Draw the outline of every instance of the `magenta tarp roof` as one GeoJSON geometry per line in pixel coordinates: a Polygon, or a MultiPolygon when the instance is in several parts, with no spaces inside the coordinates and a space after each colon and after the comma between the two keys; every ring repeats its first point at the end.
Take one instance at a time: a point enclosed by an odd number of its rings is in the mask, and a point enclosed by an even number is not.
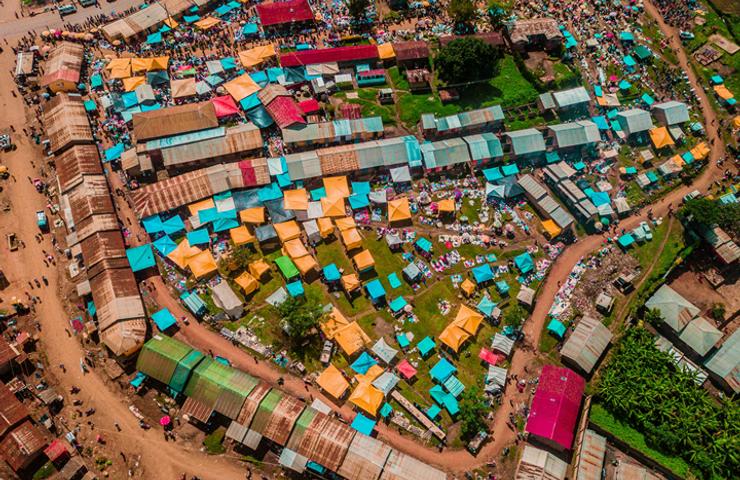
{"type": "Polygon", "coordinates": [[[404,378],[409,379],[416,375],[417,371],[406,359],[404,359],[397,364],[397,369],[401,374],[404,378]]]}
{"type": "Polygon", "coordinates": [[[376,45],[357,45],[332,48],[306,50],[293,52],[280,55],[280,64],[284,67],[292,67],[333,62],[347,62],[374,59],[379,58],[378,50],[376,45]]]}
{"type": "Polygon", "coordinates": [[[220,118],[236,114],[240,111],[235,102],[233,98],[229,95],[225,95],[223,96],[218,96],[211,99],[211,101],[215,107],[215,111],[217,118],[220,118]]]}
{"type": "Polygon", "coordinates": [[[267,26],[287,23],[313,20],[314,16],[310,6],[307,0],[288,0],[269,3],[263,3],[256,6],[262,26],[267,26]]]}
{"type": "Polygon", "coordinates": [[[526,427],[526,432],[554,441],[566,449],[571,449],[573,441],[575,428],[580,411],[580,406],[585,386],[585,380],[580,376],[568,368],[561,368],[546,364],[543,368],[533,400],[526,427]]]}
{"type": "Polygon", "coordinates": [[[316,99],[311,98],[303,101],[299,102],[299,106],[304,113],[307,114],[320,111],[320,105],[316,99]]]}
{"type": "Polygon", "coordinates": [[[280,128],[285,128],[298,123],[305,124],[306,122],[302,115],[302,112],[293,98],[288,96],[278,96],[265,107],[270,115],[280,128]]]}

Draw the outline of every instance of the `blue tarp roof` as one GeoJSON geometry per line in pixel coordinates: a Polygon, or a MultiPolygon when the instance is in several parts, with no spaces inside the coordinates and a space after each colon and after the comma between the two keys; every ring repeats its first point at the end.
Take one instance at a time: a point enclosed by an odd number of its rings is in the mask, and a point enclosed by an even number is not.
{"type": "Polygon", "coordinates": [[[560,161],[560,157],[558,152],[555,150],[551,151],[549,151],[545,153],[545,158],[547,163],[549,164],[556,163],[560,161]]]}
{"type": "Polygon", "coordinates": [[[257,34],[258,32],[258,24],[254,23],[249,22],[251,23],[246,23],[242,28],[242,34],[245,35],[250,35],[257,34]]]}
{"type": "Polygon", "coordinates": [[[505,280],[500,280],[495,282],[496,288],[500,294],[506,294],[509,292],[510,288],[508,284],[505,280]]]}
{"type": "Polygon", "coordinates": [[[500,167],[493,167],[491,168],[485,169],[484,168],[483,173],[487,181],[493,182],[502,178],[503,178],[503,176],[499,168],[500,167]]]}
{"type": "Polygon", "coordinates": [[[396,339],[398,343],[401,348],[405,348],[409,346],[411,344],[410,343],[406,334],[404,333],[400,333],[396,335],[396,339]]]}
{"type": "Polygon", "coordinates": [[[553,318],[549,323],[547,327],[547,330],[562,339],[566,333],[566,329],[565,325],[558,320],[553,318]]]}
{"type": "Polygon", "coordinates": [[[185,15],[183,18],[184,21],[189,24],[189,23],[193,23],[199,20],[200,20],[200,16],[196,15],[185,15]]]}
{"type": "Polygon", "coordinates": [[[456,367],[452,364],[446,359],[442,357],[430,370],[430,376],[435,380],[442,383],[446,381],[449,377],[457,371],[456,367]]]}
{"type": "Polygon", "coordinates": [[[594,206],[598,207],[602,205],[607,205],[611,203],[610,197],[607,192],[592,192],[589,196],[594,206]]]}
{"type": "Polygon", "coordinates": [[[319,187],[321,188],[317,188],[310,191],[311,199],[314,201],[318,201],[322,198],[326,198],[326,192],[324,187],[319,187]]]}
{"type": "Polygon", "coordinates": [[[596,117],[592,117],[592,121],[596,124],[600,131],[601,130],[607,130],[609,129],[609,125],[605,117],[603,116],[594,116],[596,117]]]}
{"type": "Polygon", "coordinates": [[[426,356],[430,352],[436,347],[436,344],[431,336],[427,336],[418,343],[417,347],[419,351],[422,356],[426,356]]]}
{"type": "Polygon", "coordinates": [[[363,434],[370,436],[372,433],[377,422],[365,416],[361,413],[358,413],[352,422],[351,427],[357,431],[363,434]]]}
{"type": "Polygon", "coordinates": [[[123,104],[124,108],[129,108],[138,105],[138,99],[135,92],[131,91],[132,92],[127,92],[123,93],[120,97],[123,104]]]}
{"type": "Polygon", "coordinates": [[[164,308],[154,313],[151,317],[157,327],[161,331],[165,331],[170,328],[176,324],[176,319],[172,313],[166,308],[164,308]]]}
{"type": "Polygon", "coordinates": [[[392,407],[389,403],[385,402],[381,407],[380,412],[381,417],[386,418],[392,413],[393,409],[392,407]]]}
{"type": "Polygon", "coordinates": [[[97,88],[102,86],[103,84],[103,77],[99,74],[93,74],[91,77],[91,87],[93,88],[97,88]]]}
{"type": "Polygon", "coordinates": [[[95,101],[91,99],[89,99],[84,101],[84,105],[86,113],[87,112],[93,112],[97,110],[97,105],[95,101]]]}
{"type": "Polygon", "coordinates": [[[400,280],[395,272],[390,273],[387,278],[390,286],[393,289],[399,288],[402,285],[400,280]]]}
{"type": "Polygon", "coordinates": [[[386,294],[385,290],[382,284],[379,279],[374,279],[365,286],[368,294],[373,300],[381,298],[385,296],[386,294]]]}
{"type": "Polygon", "coordinates": [[[242,109],[246,111],[261,105],[261,103],[256,92],[244,98],[239,102],[242,109]]]}
{"type": "Polygon", "coordinates": [[[618,85],[621,90],[627,90],[631,88],[632,84],[628,81],[624,79],[620,81],[618,85]]]}
{"type": "Polygon", "coordinates": [[[155,258],[150,244],[146,244],[138,247],[131,248],[126,250],[126,255],[133,272],[135,272],[149,268],[155,265],[155,258]]]}
{"type": "Polygon", "coordinates": [[[480,284],[489,281],[493,279],[493,271],[488,263],[473,268],[472,272],[475,279],[476,283],[480,284]]]}
{"type": "Polygon", "coordinates": [[[168,235],[165,235],[153,241],[152,244],[162,255],[166,256],[170,253],[176,249],[177,245],[168,235]]]}
{"type": "Polygon", "coordinates": [[[365,374],[370,368],[378,363],[374,358],[365,351],[363,351],[359,357],[349,366],[354,371],[359,374],[365,374]]]}
{"type": "Polygon", "coordinates": [[[621,236],[620,236],[618,240],[619,245],[625,248],[631,246],[635,241],[631,234],[625,234],[621,236]]]}
{"type": "Polygon", "coordinates": [[[641,100],[648,106],[650,106],[654,104],[655,102],[655,100],[647,93],[643,93],[641,97],[641,100]]]}
{"type": "Polygon", "coordinates": [[[694,162],[695,159],[693,155],[689,150],[681,155],[682,160],[683,159],[686,164],[690,164],[694,162]]]}
{"type": "Polygon", "coordinates": [[[367,194],[351,194],[348,198],[350,206],[353,210],[369,207],[369,199],[367,194]]]}
{"type": "Polygon", "coordinates": [[[274,121],[262,104],[258,106],[246,112],[246,114],[251,121],[256,125],[261,128],[266,128],[272,125],[274,121]]]}
{"type": "Polygon", "coordinates": [[[490,316],[497,304],[490,300],[489,296],[484,296],[478,304],[477,309],[486,316],[490,316]]]}
{"type": "Polygon", "coordinates": [[[278,185],[282,188],[289,187],[292,183],[292,181],[288,172],[286,172],[281,174],[275,175],[278,185]]]}
{"type": "Polygon", "coordinates": [[[324,276],[327,281],[336,281],[340,280],[341,276],[336,264],[333,263],[324,267],[323,268],[323,272],[324,276]]]}
{"type": "Polygon", "coordinates": [[[167,234],[173,234],[186,229],[184,223],[179,215],[176,215],[166,220],[162,221],[162,230],[167,234]]]}
{"type": "Polygon", "coordinates": [[[389,305],[391,309],[391,311],[395,313],[400,311],[407,305],[407,301],[401,296],[398,297],[391,301],[389,305]]]}
{"type": "Polygon", "coordinates": [[[501,166],[501,169],[504,176],[510,176],[519,173],[519,169],[517,165],[514,163],[510,164],[501,166]]]}
{"type": "Polygon", "coordinates": [[[235,58],[233,57],[225,57],[220,60],[221,66],[222,66],[224,70],[232,70],[237,68],[237,64],[235,58]]]}
{"type": "Polygon", "coordinates": [[[595,96],[600,97],[604,96],[603,95],[603,90],[601,86],[599,85],[595,85],[594,88],[594,92],[595,96]]]}
{"type": "Polygon", "coordinates": [[[299,280],[286,284],[287,292],[293,297],[298,297],[304,295],[305,291],[302,282],[299,280]]]}
{"type": "Polygon", "coordinates": [[[90,317],[94,317],[96,314],[97,310],[93,300],[91,300],[87,302],[87,311],[90,317]]]}
{"type": "Polygon", "coordinates": [[[157,215],[153,215],[145,218],[141,220],[141,223],[147,233],[151,234],[161,232],[163,231],[163,226],[161,218],[157,213],[157,215]]]}
{"type": "Polygon", "coordinates": [[[205,80],[209,85],[214,86],[220,85],[220,84],[224,82],[224,79],[220,76],[216,74],[206,76],[205,80]]]}
{"type": "Polygon", "coordinates": [[[424,237],[420,237],[420,238],[416,240],[415,245],[417,247],[423,251],[429,253],[432,249],[432,245],[431,241],[424,237]]]}
{"type": "Polygon", "coordinates": [[[210,236],[206,227],[186,233],[186,237],[190,245],[210,244],[210,236]]]}
{"type": "Polygon", "coordinates": [[[354,194],[366,194],[370,193],[371,189],[370,183],[368,182],[353,182],[351,183],[352,191],[354,194]]]}
{"type": "Polygon", "coordinates": [[[283,193],[278,184],[274,182],[262,188],[258,190],[259,201],[264,202],[271,200],[279,199],[283,197],[283,193]]]}
{"type": "Polygon", "coordinates": [[[105,150],[104,154],[106,162],[109,162],[120,159],[121,156],[124,150],[124,144],[119,142],[115,145],[105,150]]]}
{"type": "Polygon", "coordinates": [[[160,32],[156,32],[152,33],[147,36],[146,43],[151,45],[153,44],[157,44],[162,42],[162,33],[160,32]]]}
{"type": "Polygon", "coordinates": [[[517,267],[521,272],[521,273],[525,274],[533,270],[534,266],[534,262],[531,256],[528,252],[525,252],[515,257],[514,261],[517,267]]]}
{"type": "Polygon", "coordinates": [[[265,87],[269,82],[267,74],[265,71],[259,70],[261,71],[256,71],[249,74],[253,81],[262,87],[265,87]]]}

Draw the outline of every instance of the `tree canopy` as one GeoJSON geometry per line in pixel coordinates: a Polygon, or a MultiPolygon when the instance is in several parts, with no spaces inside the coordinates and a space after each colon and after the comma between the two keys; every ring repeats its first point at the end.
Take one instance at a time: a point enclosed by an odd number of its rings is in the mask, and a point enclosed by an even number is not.
{"type": "Polygon", "coordinates": [[[466,389],[462,394],[459,407],[460,409],[458,416],[461,422],[461,437],[466,440],[473,438],[480,430],[487,431],[488,429],[485,419],[485,415],[489,408],[484,401],[484,396],[477,385],[473,385],[466,389]]]}
{"type": "Polygon", "coordinates": [[[318,324],[323,314],[321,305],[313,299],[297,298],[290,298],[279,306],[277,309],[283,322],[285,322],[287,334],[294,343],[302,343],[306,338],[318,324]]]}
{"type": "Polygon", "coordinates": [[[487,6],[488,7],[487,14],[489,21],[493,29],[498,30],[502,28],[505,20],[510,18],[513,4],[513,0],[489,0],[487,6]]]}
{"type": "Polygon", "coordinates": [[[735,236],[740,235],[740,203],[735,203],[723,204],[717,200],[711,200],[707,198],[698,198],[687,201],[681,210],[681,214],[686,218],[692,218],[694,222],[707,227],[711,227],[717,225],[731,235],[735,236]]]}
{"type": "Polygon", "coordinates": [[[477,8],[473,0],[451,0],[446,11],[459,31],[465,32],[470,30],[472,25],[478,16],[477,8]]]}
{"type": "Polygon", "coordinates": [[[435,65],[441,79],[450,86],[457,86],[490,78],[498,71],[500,56],[498,50],[479,39],[472,37],[465,37],[454,40],[440,50],[435,60],[435,65]]]}

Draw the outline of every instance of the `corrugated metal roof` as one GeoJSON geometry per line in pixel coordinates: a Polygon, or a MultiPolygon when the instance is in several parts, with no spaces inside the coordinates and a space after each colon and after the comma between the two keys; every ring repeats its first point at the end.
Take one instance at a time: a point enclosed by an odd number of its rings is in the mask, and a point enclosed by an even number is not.
{"type": "Polygon", "coordinates": [[[575,480],[601,480],[606,451],[606,438],[587,428],[584,434],[580,453],[575,475],[575,480]]]}
{"type": "Polygon", "coordinates": [[[416,60],[425,59],[429,57],[429,49],[427,43],[423,41],[406,41],[402,42],[395,42],[392,44],[394,53],[395,52],[397,61],[416,60]]]}
{"type": "Polygon", "coordinates": [[[207,356],[192,373],[192,378],[188,383],[184,392],[186,396],[191,397],[208,406],[212,407],[216,412],[220,413],[228,418],[235,419],[241,410],[245,400],[254,387],[258,384],[257,379],[241,371],[221,363],[207,356]]]}
{"type": "Polygon", "coordinates": [[[93,135],[81,97],[72,97],[65,94],[56,94],[44,107],[43,122],[51,149],[54,153],[58,153],[75,143],[94,143],[93,135]]]}
{"type": "Polygon", "coordinates": [[[369,436],[363,434],[357,433],[350,444],[344,460],[337,471],[337,473],[348,480],[377,480],[392,450],[390,446],[369,436]]]}
{"type": "Polygon", "coordinates": [[[657,308],[660,312],[664,322],[675,332],[680,332],[701,310],[677,292],[667,285],[662,285],[645,304],[645,308],[652,309],[657,308]]]}
{"type": "Polygon", "coordinates": [[[647,131],[653,128],[653,123],[649,112],[641,109],[631,109],[629,110],[622,111],[617,114],[617,120],[622,128],[628,135],[647,131]]]}
{"type": "Polygon", "coordinates": [[[706,355],[721,339],[724,334],[707,320],[702,317],[697,317],[688,324],[681,333],[679,338],[687,345],[701,356],[706,355]]]}
{"type": "Polygon", "coordinates": [[[544,138],[542,134],[539,130],[532,128],[510,132],[506,132],[505,135],[510,139],[514,155],[525,155],[535,153],[544,152],[546,149],[544,138]]]}
{"type": "Polygon", "coordinates": [[[126,258],[126,253],[123,238],[119,231],[109,231],[107,232],[99,232],[86,238],[80,244],[82,254],[86,267],[90,268],[99,263],[107,259],[126,258]]]}
{"type": "Polygon", "coordinates": [[[285,160],[288,168],[288,172],[291,180],[301,180],[310,178],[321,177],[322,173],[321,168],[321,162],[316,151],[311,151],[307,152],[302,152],[286,155],[285,160]]]}
{"type": "Polygon", "coordinates": [[[564,480],[567,472],[568,464],[547,451],[526,444],[518,466],[515,478],[517,480],[564,480]]]}
{"type": "Polygon", "coordinates": [[[571,89],[553,92],[552,95],[554,101],[559,108],[566,108],[571,106],[590,102],[590,97],[588,91],[583,87],[581,86],[571,89]]]}
{"type": "Polygon", "coordinates": [[[57,176],[62,193],[65,193],[81,183],[85,175],[103,175],[103,171],[97,147],[93,145],[75,145],[54,158],[57,176]]]}
{"type": "Polygon", "coordinates": [[[711,356],[705,363],[705,367],[710,371],[719,377],[724,379],[734,392],[740,392],[740,329],[737,329],[730,337],[725,340],[716,353],[711,356]]]}
{"type": "Polygon", "coordinates": [[[0,380],[0,437],[4,436],[7,431],[19,423],[24,419],[30,415],[25,406],[21,403],[12,391],[0,380]]]}
{"type": "Polygon", "coordinates": [[[251,152],[262,151],[263,141],[259,128],[250,122],[226,129],[224,136],[185,144],[175,147],[162,149],[161,153],[164,165],[169,166],[209,159],[219,160],[221,156],[246,155],[251,152]]]}
{"type": "Polygon", "coordinates": [[[83,181],[67,193],[71,211],[74,220],[77,225],[85,219],[93,215],[115,214],[115,208],[112,201],[108,187],[107,180],[104,175],[89,175],[83,177],[83,181]]]}
{"type": "Polygon", "coordinates": [[[281,445],[285,445],[293,429],[294,425],[304,408],[305,404],[296,398],[276,390],[271,390],[264,398],[260,404],[251,424],[250,429],[281,445]]]}
{"type": "Polygon", "coordinates": [[[336,472],[343,461],[355,432],[351,427],[320,412],[308,406],[296,422],[293,432],[286,446],[304,456],[310,460],[336,472]]]}
{"type": "Polygon", "coordinates": [[[559,148],[566,148],[576,146],[586,145],[591,143],[595,143],[601,140],[600,134],[597,125],[591,121],[580,121],[548,126],[548,128],[554,132],[557,144],[559,148]]]}
{"type": "Polygon", "coordinates": [[[136,366],[137,370],[158,381],[168,385],[180,361],[186,357],[193,349],[189,346],[172,338],[162,335],[156,335],[145,343],[137,359],[136,366]]]}
{"type": "Polygon", "coordinates": [[[25,468],[41,451],[47,444],[46,438],[40,428],[34,425],[28,420],[26,420],[7,435],[0,445],[0,450],[8,465],[15,471],[25,468]]]}
{"type": "Polygon", "coordinates": [[[665,123],[668,125],[673,125],[690,121],[687,104],[673,100],[671,101],[655,104],[651,107],[655,110],[662,112],[665,118],[665,123]]]}
{"type": "Polygon", "coordinates": [[[83,60],[84,49],[83,45],[66,41],[62,41],[53,48],[50,52],[45,63],[44,74],[39,83],[40,87],[46,87],[56,80],[62,78],[72,83],[78,83],[80,78],[80,72],[83,60]]]}
{"type": "Polygon", "coordinates": [[[530,174],[526,174],[521,177],[517,180],[519,184],[533,199],[538,200],[548,194],[544,187],[537,182],[530,174]]]}
{"type": "Polygon", "coordinates": [[[447,476],[444,472],[411,456],[392,449],[380,478],[382,480],[446,480],[447,476]]]}
{"type": "Polygon", "coordinates": [[[431,143],[425,143],[421,145],[421,149],[424,160],[425,167],[429,169],[454,165],[470,161],[470,156],[469,151],[465,142],[462,138],[453,138],[431,143]]]}
{"type": "Polygon", "coordinates": [[[201,130],[219,127],[218,121],[213,103],[209,101],[194,103],[184,104],[146,112],[137,113],[133,114],[133,133],[137,143],[158,138],[171,136],[201,130]]]}
{"type": "Polygon", "coordinates": [[[562,208],[563,207],[557,206],[559,207],[549,213],[552,220],[562,229],[566,228],[573,224],[575,220],[573,216],[562,208]]]}
{"type": "Polygon", "coordinates": [[[462,138],[468,145],[471,159],[477,161],[503,157],[503,149],[500,141],[497,136],[489,132],[485,132],[487,133],[466,136],[462,138]]]}
{"type": "Polygon", "coordinates": [[[610,342],[613,335],[609,329],[598,320],[592,317],[586,316],[581,319],[574,331],[570,334],[561,351],[561,355],[565,358],[569,359],[575,363],[587,373],[590,373],[605,350],[610,342]]]}
{"type": "Polygon", "coordinates": [[[138,285],[130,268],[106,269],[90,279],[90,286],[97,311],[99,330],[104,330],[119,321],[129,319],[145,319],[145,310],[139,294],[138,285]]]}
{"type": "Polygon", "coordinates": [[[144,342],[147,330],[147,321],[143,318],[121,320],[111,326],[100,333],[100,340],[117,356],[127,357],[134,354],[140,349],[144,342]]]}

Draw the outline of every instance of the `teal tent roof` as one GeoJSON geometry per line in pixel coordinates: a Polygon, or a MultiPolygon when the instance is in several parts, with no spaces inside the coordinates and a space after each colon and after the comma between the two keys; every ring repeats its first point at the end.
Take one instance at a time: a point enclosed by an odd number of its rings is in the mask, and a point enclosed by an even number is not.
{"type": "Polygon", "coordinates": [[[186,237],[190,245],[195,245],[210,244],[210,236],[206,227],[186,233],[186,237]]]}
{"type": "Polygon", "coordinates": [[[165,235],[152,242],[152,244],[162,255],[166,256],[177,248],[177,244],[167,235],[165,235]]]}
{"type": "Polygon", "coordinates": [[[390,302],[389,306],[394,313],[396,313],[402,310],[407,304],[406,300],[401,296],[399,296],[390,302]]]}
{"type": "Polygon", "coordinates": [[[289,294],[293,297],[298,297],[304,295],[305,291],[302,282],[299,280],[286,284],[286,287],[289,294]]]}
{"type": "Polygon", "coordinates": [[[420,237],[420,238],[416,240],[415,245],[417,247],[423,251],[427,253],[431,252],[432,249],[432,245],[431,241],[426,238],[422,237],[420,237]]]}
{"type": "Polygon", "coordinates": [[[160,331],[165,331],[170,328],[176,324],[176,319],[172,313],[166,308],[164,308],[154,313],[151,317],[160,331]]]}
{"type": "Polygon", "coordinates": [[[622,247],[626,248],[630,246],[636,242],[631,234],[625,234],[621,236],[620,236],[618,240],[619,245],[622,247]]]}
{"type": "Polygon", "coordinates": [[[175,215],[163,221],[162,222],[162,230],[167,234],[173,234],[186,229],[184,223],[179,215],[175,215]]]}
{"type": "Polygon", "coordinates": [[[357,373],[363,375],[367,373],[367,372],[372,366],[377,365],[378,362],[370,355],[367,352],[363,351],[359,357],[350,365],[350,368],[357,373]]]}
{"type": "Polygon", "coordinates": [[[497,304],[492,301],[488,296],[484,296],[481,300],[476,307],[480,312],[487,316],[492,315],[493,310],[497,304]]]}
{"type": "Polygon", "coordinates": [[[495,281],[496,288],[500,294],[506,294],[509,292],[510,288],[508,284],[505,280],[495,281]]]}
{"type": "Polygon", "coordinates": [[[566,333],[566,329],[565,325],[558,320],[553,318],[549,323],[547,327],[547,330],[562,339],[566,333]]]}
{"type": "Polygon", "coordinates": [[[371,299],[376,300],[382,298],[386,295],[385,289],[379,279],[374,279],[365,286],[367,292],[371,299]]]}
{"type": "Polygon", "coordinates": [[[493,182],[502,178],[503,178],[503,176],[499,167],[493,167],[491,168],[485,169],[484,168],[483,173],[487,181],[493,182]]]}
{"type": "Polygon", "coordinates": [[[401,287],[402,284],[396,273],[397,272],[392,272],[392,273],[388,275],[387,279],[391,288],[394,289],[401,287]]]}
{"type": "Polygon", "coordinates": [[[162,222],[161,217],[157,214],[145,218],[141,220],[141,223],[147,233],[151,234],[154,233],[158,233],[164,231],[162,222]]]}
{"type": "Polygon", "coordinates": [[[361,413],[358,413],[352,422],[351,427],[355,430],[365,435],[371,436],[377,422],[365,416],[361,413]]]}
{"type": "Polygon", "coordinates": [[[323,268],[323,272],[324,276],[327,281],[336,281],[340,280],[341,276],[339,271],[335,263],[333,263],[324,267],[323,268]]]}
{"type": "Polygon", "coordinates": [[[425,356],[434,349],[436,345],[432,337],[428,336],[418,342],[417,347],[420,353],[423,357],[425,356]]]}
{"type": "Polygon", "coordinates": [[[519,169],[517,165],[518,164],[512,163],[511,164],[503,165],[501,168],[502,172],[504,176],[510,176],[519,173],[519,169]]]}
{"type": "Polygon", "coordinates": [[[431,368],[429,372],[433,380],[443,383],[452,375],[457,371],[456,367],[452,364],[446,359],[442,358],[431,368]]]}
{"type": "Polygon", "coordinates": [[[514,261],[517,267],[523,274],[527,274],[534,269],[534,262],[531,256],[528,252],[525,252],[515,257],[514,261]]]}
{"type": "Polygon", "coordinates": [[[146,244],[138,247],[131,248],[126,250],[126,255],[133,272],[135,272],[155,266],[155,258],[150,244],[146,244]]]}
{"type": "Polygon", "coordinates": [[[476,283],[480,284],[489,281],[493,279],[493,271],[488,263],[473,268],[472,272],[475,279],[476,283]]]}

